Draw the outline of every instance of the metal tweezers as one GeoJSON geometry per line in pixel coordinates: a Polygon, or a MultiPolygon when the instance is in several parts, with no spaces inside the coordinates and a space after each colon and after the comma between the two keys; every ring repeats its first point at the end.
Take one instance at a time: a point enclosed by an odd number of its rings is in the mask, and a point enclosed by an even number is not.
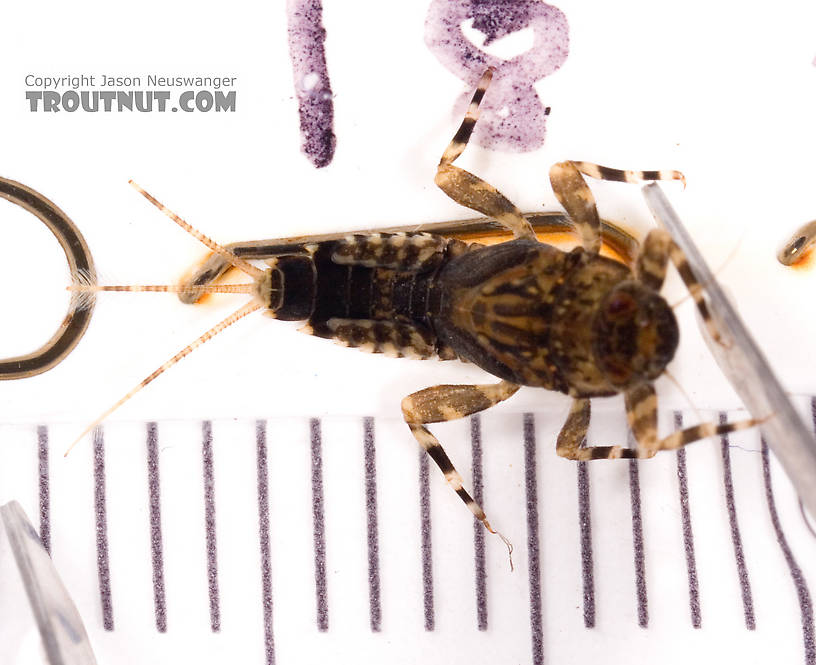
{"type": "MultiPolygon", "coordinates": [[[[85,628],[79,614],[56,570],[49,555],[21,507],[15,500],[0,506],[0,573],[3,577],[4,587],[4,602],[13,604],[12,611],[25,615],[23,595],[27,598],[41,639],[48,665],[97,665],[85,628]],[[16,592],[14,567],[18,570],[24,591],[16,592]]],[[[3,646],[6,651],[13,649],[16,644],[14,627],[7,627],[3,646]]]]}
{"type": "Polygon", "coordinates": [[[760,426],[760,430],[782,465],[805,506],[812,515],[816,515],[816,440],[795,409],[791,401],[772,371],[766,358],[716,281],[713,275],[659,186],[653,183],[643,187],[643,194],[657,222],[668,230],[675,242],[685,254],[692,272],[700,284],[710,305],[709,310],[722,340],[716,341],[711,339],[705,326],[701,326],[704,337],[718,364],[753,417],[757,419],[766,419],[760,426]]]}

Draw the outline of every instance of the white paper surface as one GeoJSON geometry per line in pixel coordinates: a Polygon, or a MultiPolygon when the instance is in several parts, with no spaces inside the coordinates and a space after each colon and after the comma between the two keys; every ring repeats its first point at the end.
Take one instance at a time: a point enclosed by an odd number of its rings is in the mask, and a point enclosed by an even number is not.
{"type": "MultiPolygon", "coordinates": [[[[255,418],[268,420],[277,663],[357,660],[531,662],[520,414],[536,412],[546,661],[562,663],[606,657],[609,662],[677,662],[739,648],[739,661],[762,663],[772,644],[785,643],[792,663],[804,660],[797,600],[767,516],[758,454],[733,452],[750,490],[737,489],[743,537],[758,601],[756,631],[746,631],[732,572],[734,558],[725,511],[719,443],[696,444],[689,452],[693,520],[699,533],[703,629],[690,629],[680,537],[674,455],[641,465],[651,619],[648,630],[639,628],[633,602],[628,472],[625,464],[592,466],[593,536],[599,609],[595,629],[583,628],[577,532],[575,467],[552,454],[552,442],[569,406],[565,397],[527,388],[485,417],[485,473],[491,511],[517,544],[517,574],[509,575],[500,547],[488,539],[492,616],[488,633],[461,626],[460,595],[471,611],[472,524],[463,509],[431,468],[439,620],[435,631],[424,632],[417,583],[417,452],[399,416],[400,398],[427,385],[490,380],[473,366],[388,359],[347,350],[296,332],[297,326],[254,315],[210,342],[120,409],[106,423],[107,476],[116,628],[105,632],[99,609],[90,439],[64,462],[60,453],[84,426],[157,366],[242,303],[241,297],[221,296],[200,307],[184,307],[171,295],[103,294],[82,343],[57,369],[24,381],[1,382],[0,502],[18,498],[31,516],[38,513],[37,425],[49,425],[53,554],[85,618],[101,662],[264,661],[263,620],[259,607],[255,418]],[[361,544],[361,424],[363,415],[377,418],[384,633],[373,636],[368,628],[364,552],[342,552],[361,544]],[[327,541],[330,555],[330,631],[315,630],[308,456],[304,453],[310,417],[324,418],[327,541]],[[160,448],[169,631],[157,634],[151,588],[143,421],[159,421],[159,432],[179,432],[160,448]],[[214,419],[215,450],[224,629],[209,631],[202,542],[201,419],[214,419]]],[[[437,162],[462,117],[453,107],[469,87],[442,67],[423,42],[428,3],[325,3],[326,54],[334,97],[336,152],[330,165],[318,170],[302,155],[283,4],[152,3],[21,3],[5,8],[0,94],[4,133],[0,173],[42,192],[64,210],[85,234],[103,283],[173,283],[205,252],[127,185],[130,177],[203,232],[222,242],[454,219],[468,214],[432,184],[437,162]],[[82,75],[237,76],[235,113],[47,113],[28,110],[26,75],[82,75]]],[[[576,158],[621,168],[682,170],[689,186],[666,185],[667,193],[789,391],[808,396],[816,390],[808,351],[813,337],[812,271],[783,268],[775,251],[800,224],[816,215],[812,196],[816,75],[812,8],[785,2],[759,11],[738,3],[687,3],[674,8],[633,0],[622,3],[557,3],[569,23],[569,52],[561,68],[535,85],[543,104],[551,107],[543,148],[514,155],[468,147],[460,162],[492,183],[524,210],[557,210],[546,172],[553,162],[576,158]]],[[[6,311],[0,356],[24,352],[48,337],[65,312],[68,280],[58,246],[35,219],[4,202],[0,280],[6,311]]],[[[739,404],[700,341],[688,302],[677,310],[683,336],[671,372],[704,415],[739,404]]],[[[637,186],[592,182],[600,213],[643,236],[652,223],[637,186]]],[[[785,525],[799,564],[812,559],[813,540],[802,525],[784,476],[774,475],[785,525]]],[[[612,444],[624,437],[621,400],[599,400],[594,412],[616,424],[597,435],[612,444]]],[[[467,424],[456,424],[442,441],[468,478],[467,424]]],[[[665,378],[658,385],[662,406],[690,411],[686,398],[665,378]]],[[[665,290],[671,303],[684,297],[682,283],[672,275],[665,290]]],[[[749,450],[759,450],[758,437],[747,433],[749,450]]],[[[529,35],[515,36],[519,49],[527,48],[529,35]]]]}

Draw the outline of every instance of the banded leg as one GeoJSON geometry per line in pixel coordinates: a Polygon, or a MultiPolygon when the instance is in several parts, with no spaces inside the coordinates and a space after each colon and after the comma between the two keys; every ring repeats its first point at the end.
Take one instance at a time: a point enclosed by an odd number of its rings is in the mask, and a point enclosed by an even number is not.
{"type": "Polygon", "coordinates": [[[643,458],[653,457],[659,448],[659,444],[657,432],[658,424],[658,400],[653,384],[646,383],[626,391],[624,397],[628,425],[634,436],[636,444],[636,457],[643,458]]]}
{"type": "Polygon", "coordinates": [[[728,346],[723,340],[710,312],[703,294],[704,287],[694,275],[683,250],[672,240],[669,249],[669,255],[681,278],[686,285],[705,326],[712,339],[723,346],[728,346]]]}
{"type": "Polygon", "coordinates": [[[647,171],[635,170],[621,170],[608,167],[589,162],[579,161],[571,162],[579,172],[596,179],[621,182],[638,183],[652,181],[681,180],[685,189],[686,183],[685,177],[681,172],[674,170],[651,170],[647,171]]]}
{"type": "Polygon", "coordinates": [[[636,260],[635,275],[638,280],[655,291],[659,291],[664,281],[672,242],[670,234],[662,229],[653,229],[647,235],[642,244],[636,260]]]}
{"type": "Polygon", "coordinates": [[[722,338],[714,322],[703,294],[704,287],[696,278],[690,268],[684,252],[672,239],[670,234],[665,229],[652,229],[645,239],[636,261],[635,273],[638,280],[657,291],[661,287],[665,278],[667,263],[670,258],[688,290],[712,339],[722,344],[722,338]]]}
{"type": "Polygon", "coordinates": [[[574,399],[570,413],[558,437],[556,452],[561,456],[574,460],[583,460],[633,458],[641,459],[653,457],[660,450],[675,450],[690,443],[713,436],[720,435],[756,426],[761,421],[753,419],[724,424],[702,423],[673,433],[662,439],[657,438],[657,398],[652,384],[644,384],[626,392],[625,397],[628,422],[637,444],[634,449],[617,446],[597,446],[581,447],[581,443],[586,437],[590,419],[590,399],[574,399]]]}
{"type": "Polygon", "coordinates": [[[556,445],[556,451],[559,456],[572,460],[585,461],[597,459],[607,459],[630,458],[636,457],[636,451],[622,446],[591,446],[581,447],[582,442],[586,439],[590,420],[591,408],[589,398],[577,398],[573,400],[570,412],[559,434],[556,445]]]}
{"type": "Polygon", "coordinates": [[[558,200],[567,212],[582,239],[582,244],[585,250],[593,254],[597,254],[601,247],[600,223],[595,200],[586,182],[574,163],[568,161],[555,164],[550,169],[549,176],[553,190],[558,200]]]}
{"type": "Polygon", "coordinates": [[[650,457],[662,450],[675,450],[693,442],[714,436],[750,428],[763,422],[757,419],[749,419],[731,423],[715,424],[711,422],[703,423],[677,431],[659,440],[657,436],[657,398],[654,388],[651,384],[644,384],[628,391],[625,395],[628,422],[637,442],[637,457],[650,457]]]}
{"type": "MultiPolygon", "coordinates": [[[[403,399],[402,408],[404,418],[415,438],[442,471],[448,484],[462,500],[473,514],[491,533],[497,534],[488,521],[484,512],[463,486],[463,480],[437,439],[427,428],[425,424],[459,419],[487,409],[514,395],[521,386],[502,380],[499,384],[477,385],[439,385],[416,392],[403,399]]],[[[498,534],[508,546],[508,541],[498,534]]]]}
{"type": "Polygon", "coordinates": [[[452,164],[462,154],[471,136],[479,115],[478,110],[483,97],[492,78],[492,70],[487,70],[481,78],[462,123],[441,158],[434,182],[451,198],[458,203],[496,219],[504,225],[518,238],[536,239],[534,231],[519,209],[494,187],[479,177],[452,164]]]}
{"type": "Polygon", "coordinates": [[[594,254],[598,253],[601,247],[600,222],[594,198],[581,173],[597,179],[634,183],[652,180],[666,180],[679,179],[685,184],[684,175],[677,171],[642,171],[620,170],[582,161],[567,161],[553,165],[550,170],[550,179],[555,195],[574,223],[581,237],[584,249],[594,254]]]}

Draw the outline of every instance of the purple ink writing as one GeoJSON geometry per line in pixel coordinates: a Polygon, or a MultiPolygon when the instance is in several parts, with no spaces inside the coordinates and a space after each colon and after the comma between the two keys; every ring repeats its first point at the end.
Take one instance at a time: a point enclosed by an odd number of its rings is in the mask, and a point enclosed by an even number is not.
{"type": "Polygon", "coordinates": [[[483,147],[510,152],[523,152],[535,150],[543,144],[546,131],[546,117],[549,111],[542,103],[533,87],[534,82],[555,72],[565,62],[569,48],[568,23],[560,9],[537,0],[432,0],[426,20],[425,43],[444,66],[463,80],[467,86],[456,106],[455,113],[461,115],[469,100],[470,92],[486,68],[491,67],[495,70],[491,86],[480,109],[481,115],[472,139],[483,147]],[[533,32],[533,47],[507,61],[479,49],[465,35],[461,26],[472,20],[472,27],[485,35],[484,45],[523,29],[530,28],[533,32]]]}
{"type": "Polygon", "coordinates": [[[317,169],[328,165],[333,158],[336,142],[333,126],[333,97],[327,68],[324,45],[326,34],[322,24],[322,0],[289,0],[287,4],[289,48],[293,66],[294,82],[299,109],[302,150],[317,169]]]}

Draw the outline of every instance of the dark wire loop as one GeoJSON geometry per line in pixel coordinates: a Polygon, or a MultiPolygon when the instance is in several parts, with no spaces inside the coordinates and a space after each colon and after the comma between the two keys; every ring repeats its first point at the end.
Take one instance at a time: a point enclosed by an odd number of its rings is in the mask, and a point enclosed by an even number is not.
{"type": "MultiPolygon", "coordinates": [[[[17,182],[0,177],[0,197],[27,210],[43,222],[53,233],[64,250],[73,282],[79,276],[91,283],[96,283],[96,274],[91,253],[82,235],[69,217],[52,202],[39,193],[17,182]]],[[[28,354],[0,360],[0,381],[35,376],[52,368],[60,362],[71,352],[85,332],[89,324],[95,301],[92,294],[85,294],[81,297],[73,292],[67,314],[54,335],[43,346],[28,354]]]]}

